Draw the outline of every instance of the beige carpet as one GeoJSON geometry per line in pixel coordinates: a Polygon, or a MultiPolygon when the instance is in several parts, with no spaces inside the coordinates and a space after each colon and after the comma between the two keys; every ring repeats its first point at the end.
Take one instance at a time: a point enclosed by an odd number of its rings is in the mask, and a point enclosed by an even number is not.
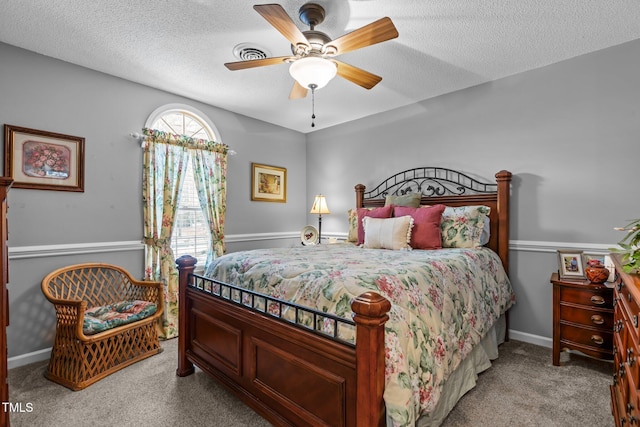
{"type": "MultiPolygon", "coordinates": [[[[68,427],[98,425],[154,427],[168,426],[213,426],[236,427],[270,425],[200,370],[193,375],[183,378],[175,376],[177,361],[177,339],[163,342],[164,352],[136,364],[106,378],[82,391],[74,392],[43,378],[46,362],[38,363],[10,370],[9,375],[10,399],[12,403],[32,404],[33,411],[11,414],[11,426],[16,427],[26,426],[68,427]]],[[[574,426],[605,427],[614,425],[610,412],[608,386],[611,381],[612,364],[563,352],[563,367],[551,366],[551,353],[549,349],[511,340],[500,347],[500,357],[491,369],[480,375],[477,387],[465,395],[445,421],[442,427],[477,426],[485,427],[518,426],[574,426]]]]}

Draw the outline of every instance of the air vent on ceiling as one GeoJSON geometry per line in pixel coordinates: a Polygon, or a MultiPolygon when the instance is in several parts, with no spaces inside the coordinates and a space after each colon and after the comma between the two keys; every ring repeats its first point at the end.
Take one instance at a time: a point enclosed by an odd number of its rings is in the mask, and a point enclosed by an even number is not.
{"type": "Polygon", "coordinates": [[[265,49],[261,47],[254,45],[246,43],[242,43],[234,47],[233,52],[234,56],[240,60],[244,61],[249,60],[263,59],[270,56],[269,52],[265,49]]]}

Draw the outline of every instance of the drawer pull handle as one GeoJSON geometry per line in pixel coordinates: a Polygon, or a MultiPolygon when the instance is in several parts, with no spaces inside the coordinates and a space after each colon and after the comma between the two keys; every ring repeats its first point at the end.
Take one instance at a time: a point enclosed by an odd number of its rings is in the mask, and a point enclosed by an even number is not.
{"type": "Polygon", "coordinates": [[[604,322],[604,318],[600,315],[592,315],[591,318],[592,323],[599,325],[603,324],[604,322]]]}
{"type": "Polygon", "coordinates": [[[591,341],[596,344],[601,345],[604,343],[604,339],[601,336],[597,335],[592,335],[591,337],[591,341]]]}
{"type": "Polygon", "coordinates": [[[591,302],[597,305],[601,305],[605,304],[605,299],[601,296],[597,295],[593,295],[591,298],[591,302]]]}

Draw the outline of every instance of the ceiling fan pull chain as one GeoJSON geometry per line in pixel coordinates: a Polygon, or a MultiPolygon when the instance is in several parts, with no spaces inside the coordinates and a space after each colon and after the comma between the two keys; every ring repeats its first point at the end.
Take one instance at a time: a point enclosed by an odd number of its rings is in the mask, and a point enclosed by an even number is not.
{"type": "Polygon", "coordinates": [[[312,117],[311,115],[312,120],[311,127],[315,127],[315,123],[314,121],[316,117],[315,114],[315,90],[318,86],[314,84],[310,84],[309,87],[311,89],[312,107],[312,117]]]}

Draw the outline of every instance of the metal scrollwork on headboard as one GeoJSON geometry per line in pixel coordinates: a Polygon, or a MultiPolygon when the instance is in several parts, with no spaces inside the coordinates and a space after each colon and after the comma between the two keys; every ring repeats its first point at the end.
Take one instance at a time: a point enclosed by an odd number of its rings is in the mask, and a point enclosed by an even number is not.
{"type": "Polygon", "coordinates": [[[399,173],[387,179],[371,191],[364,193],[364,199],[384,198],[388,195],[403,195],[411,193],[419,193],[427,197],[451,195],[494,193],[497,191],[497,184],[493,183],[483,183],[471,177],[460,172],[444,168],[434,167],[422,167],[408,170],[399,173]]]}

